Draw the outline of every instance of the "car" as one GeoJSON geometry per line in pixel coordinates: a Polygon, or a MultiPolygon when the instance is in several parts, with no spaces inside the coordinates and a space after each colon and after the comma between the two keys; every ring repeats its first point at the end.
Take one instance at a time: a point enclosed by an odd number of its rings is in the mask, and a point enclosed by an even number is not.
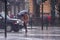
{"type": "Polygon", "coordinates": [[[23,26],[24,23],[25,22],[20,19],[14,18],[10,18],[7,14],[7,18],[6,23],[5,25],[5,16],[3,15],[6,15],[1,13],[0,16],[0,29],[4,29],[5,27],[6,24],[7,31],[7,32],[11,32],[13,29],[14,32],[18,32],[20,28],[21,29],[22,29],[24,25],[23,26]]]}

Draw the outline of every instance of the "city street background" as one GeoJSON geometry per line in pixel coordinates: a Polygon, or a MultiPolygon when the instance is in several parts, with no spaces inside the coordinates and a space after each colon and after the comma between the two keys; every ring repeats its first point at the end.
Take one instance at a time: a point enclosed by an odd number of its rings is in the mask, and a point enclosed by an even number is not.
{"type": "Polygon", "coordinates": [[[60,0],[0,0],[0,40],[60,40],[60,0]],[[19,32],[16,32],[19,28],[21,26],[18,24],[22,24],[19,22],[21,20],[22,22],[21,18],[22,19],[21,15],[18,14],[22,14],[20,12],[24,10],[28,10],[28,12],[27,12],[29,19],[28,17],[29,21],[28,19],[29,23],[27,24],[29,24],[28,28],[28,32],[26,33],[25,34],[25,29],[19,30],[19,32]],[[5,38],[6,28],[7,27],[9,27],[10,26],[11,27],[9,28],[14,27],[9,31],[13,30],[12,29],[16,31],[14,32],[15,31],[10,32],[7,32],[7,38],[5,38]],[[12,23],[10,23],[9,22],[11,21],[11,17],[12,19],[16,19],[17,20],[13,20],[12,23]],[[6,20],[8,22],[7,24],[6,26],[5,24],[6,20]],[[48,28],[47,30],[45,26],[49,27],[48,28]],[[15,24],[17,24],[17,25],[16,27],[15,24]],[[7,15],[8,17],[9,18],[6,17],[7,15]],[[10,24],[9,26],[8,24],[9,23],[10,24]],[[14,26],[11,25],[12,24],[14,25],[14,26]],[[42,28],[41,27],[43,27],[43,31],[42,28]],[[32,29],[31,27],[32,25],[32,29]],[[5,31],[4,29],[5,27],[5,31]]]}

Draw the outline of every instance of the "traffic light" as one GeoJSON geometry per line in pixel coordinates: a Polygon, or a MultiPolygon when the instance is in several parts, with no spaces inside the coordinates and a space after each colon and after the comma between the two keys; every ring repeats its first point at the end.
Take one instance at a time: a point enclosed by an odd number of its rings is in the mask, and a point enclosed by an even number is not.
{"type": "Polygon", "coordinates": [[[42,2],[48,1],[46,0],[42,0],[42,2]]]}

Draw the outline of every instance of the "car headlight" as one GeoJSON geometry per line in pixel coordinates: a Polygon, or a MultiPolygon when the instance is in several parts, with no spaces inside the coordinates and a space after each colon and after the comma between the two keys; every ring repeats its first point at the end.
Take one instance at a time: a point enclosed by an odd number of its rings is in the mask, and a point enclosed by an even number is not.
{"type": "Polygon", "coordinates": [[[14,24],[18,24],[19,22],[20,21],[16,21],[15,23],[14,21],[14,24]]]}
{"type": "Polygon", "coordinates": [[[20,20],[17,20],[17,22],[19,25],[23,25],[24,21],[20,20]]]}
{"type": "Polygon", "coordinates": [[[18,19],[17,22],[18,23],[19,23],[18,19]]]}

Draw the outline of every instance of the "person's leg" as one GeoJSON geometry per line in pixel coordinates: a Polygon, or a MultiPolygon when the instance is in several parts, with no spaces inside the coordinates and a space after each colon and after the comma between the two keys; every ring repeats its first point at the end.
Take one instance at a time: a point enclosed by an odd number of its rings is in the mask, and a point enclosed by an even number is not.
{"type": "Polygon", "coordinates": [[[48,30],[49,21],[48,23],[47,21],[46,26],[46,30],[48,30]]]}
{"type": "Polygon", "coordinates": [[[50,23],[51,24],[49,20],[49,27],[51,26],[50,23]]]}
{"type": "Polygon", "coordinates": [[[27,26],[25,22],[24,23],[25,33],[27,33],[27,26]]]}

